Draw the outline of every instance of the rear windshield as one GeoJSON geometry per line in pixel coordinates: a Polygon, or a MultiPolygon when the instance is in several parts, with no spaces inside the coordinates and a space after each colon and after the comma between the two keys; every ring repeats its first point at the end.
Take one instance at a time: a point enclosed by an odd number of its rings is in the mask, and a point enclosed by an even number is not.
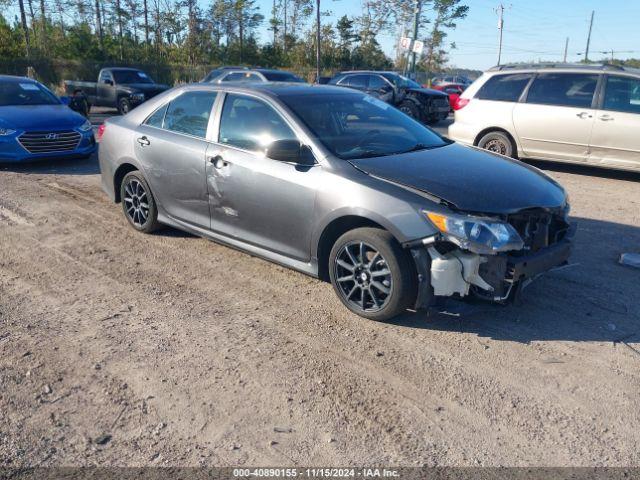
{"type": "Polygon", "coordinates": [[[41,85],[32,81],[0,81],[0,106],[38,105],[51,105],[60,104],[59,99],[41,85]]]}
{"type": "Polygon", "coordinates": [[[288,82],[301,83],[305,83],[304,80],[291,73],[287,72],[261,72],[267,80],[277,82],[288,82]]]}
{"type": "Polygon", "coordinates": [[[529,82],[533,75],[528,73],[526,74],[518,74],[496,75],[490,78],[479,90],[476,95],[476,98],[486,100],[516,102],[519,99],[524,89],[529,82]]]}
{"type": "Polygon", "coordinates": [[[341,159],[355,159],[386,156],[413,151],[441,147],[449,143],[434,132],[387,104],[370,96],[355,92],[340,94],[333,93],[308,95],[293,94],[281,97],[283,102],[290,108],[325,146],[328,150],[341,159]]]}

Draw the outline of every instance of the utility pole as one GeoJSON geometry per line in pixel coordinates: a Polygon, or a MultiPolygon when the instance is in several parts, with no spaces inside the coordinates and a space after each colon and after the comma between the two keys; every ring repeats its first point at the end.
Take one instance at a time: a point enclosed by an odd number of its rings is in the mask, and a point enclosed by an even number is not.
{"type": "MultiPolygon", "coordinates": [[[[413,34],[413,45],[418,38],[419,27],[421,11],[422,4],[422,0],[416,0],[415,3],[414,19],[413,34]]],[[[411,56],[411,66],[410,71],[415,72],[416,61],[417,57],[417,53],[414,51],[412,51],[411,56]]]]}
{"type": "Polygon", "coordinates": [[[320,4],[320,0],[316,0],[316,44],[316,82],[320,84],[321,64],[321,48],[320,44],[321,40],[321,21],[320,4]]]}
{"type": "Polygon", "coordinates": [[[503,38],[504,14],[505,7],[502,3],[495,9],[499,16],[498,24],[499,34],[498,56],[497,65],[499,66],[501,63],[501,58],[503,38]]]}
{"type": "Polygon", "coordinates": [[[567,56],[569,41],[569,37],[566,38],[564,53],[563,62],[566,63],[567,61],[567,56]]]}
{"type": "Polygon", "coordinates": [[[588,59],[590,44],[591,35],[593,26],[594,16],[595,11],[592,11],[590,22],[586,47],[585,54],[585,63],[588,63],[588,59]]]}

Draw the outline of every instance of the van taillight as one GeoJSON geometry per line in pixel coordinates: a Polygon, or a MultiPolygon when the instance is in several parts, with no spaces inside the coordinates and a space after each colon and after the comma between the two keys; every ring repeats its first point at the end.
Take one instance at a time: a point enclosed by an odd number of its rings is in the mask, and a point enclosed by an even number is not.
{"type": "Polygon", "coordinates": [[[455,110],[459,110],[463,108],[470,103],[470,99],[464,98],[459,97],[455,102],[453,106],[454,111],[455,110]]]}
{"type": "Polygon", "coordinates": [[[105,125],[104,123],[99,126],[96,134],[96,138],[97,142],[100,142],[101,141],[104,134],[106,127],[106,123],[105,125]]]}

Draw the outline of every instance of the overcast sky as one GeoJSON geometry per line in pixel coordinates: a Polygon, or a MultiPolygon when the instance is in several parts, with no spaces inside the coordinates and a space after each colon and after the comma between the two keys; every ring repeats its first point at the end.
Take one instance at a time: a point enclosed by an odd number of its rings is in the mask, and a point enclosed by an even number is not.
{"type": "MultiPolygon", "coordinates": [[[[605,55],[600,52],[614,50],[617,58],[640,57],[640,0],[512,0],[503,2],[506,8],[503,41],[503,62],[550,60],[562,61],[566,38],[569,37],[568,61],[578,61],[585,50],[591,11],[596,11],[589,58],[599,59],[605,55]]],[[[470,10],[467,18],[459,22],[457,29],[449,34],[448,41],[456,43],[457,49],[451,52],[450,65],[483,70],[496,64],[498,39],[498,17],[495,8],[500,4],[499,0],[466,0],[470,10]]],[[[344,14],[352,16],[361,9],[361,0],[322,0],[321,10],[332,10],[334,20],[344,14]]],[[[397,38],[389,34],[381,34],[379,40],[387,53],[393,56],[397,38]]],[[[271,10],[272,0],[258,0],[263,14],[268,17],[271,10]]],[[[270,38],[265,24],[260,31],[263,40],[270,38]]]]}

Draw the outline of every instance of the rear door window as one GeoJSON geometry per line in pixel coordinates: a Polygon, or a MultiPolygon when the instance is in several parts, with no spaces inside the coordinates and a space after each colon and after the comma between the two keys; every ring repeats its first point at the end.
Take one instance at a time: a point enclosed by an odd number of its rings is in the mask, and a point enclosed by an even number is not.
{"type": "Polygon", "coordinates": [[[497,101],[516,102],[518,101],[524,89],[529,82],[533,75],[531,74],[508,74],[504,75],[496,75],[490,78],[479,90],[476,95],[476,98],[480,99],[497,101]]]}
{"type": "Polygon", "coordinates": [[[347,85],[353,88],[362,89],[366,89],[368,85],[369,79],[369,75],[351,75],[341,82],[341,85],[347,85]]]}
{"type": "Polygon", "coordinates": [[[607,110],[632,113],[640,114],[640,79],[631,77],[613,76],[609,76],[606,85],[603,105],[603,109],[607,110]]]}
{"type": "Polygon", "coordinates": [[[544,73],[538,75],[534,80],[529,90],[527,97],[527,103],[561,106],[580,108],[589,108],[591,107],[599,76],[595,74],[567,73],[544,73]]]}
{"type": "Polygon", "coordinates": [[[197,137],[205,138],[209,119],[216,96],[216,92],[206,91],[192,91],[184,93],[170,102],[164,117],[163,129],[190,135],[197,137]]]}

